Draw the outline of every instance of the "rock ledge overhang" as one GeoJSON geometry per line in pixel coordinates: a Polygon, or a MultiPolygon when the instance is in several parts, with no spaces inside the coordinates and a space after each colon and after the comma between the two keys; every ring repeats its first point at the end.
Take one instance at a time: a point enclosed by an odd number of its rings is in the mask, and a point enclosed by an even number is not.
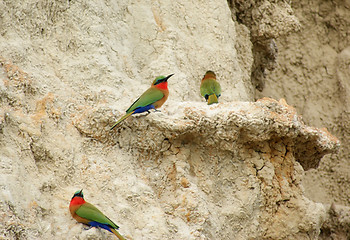
{"type": "Polygon", "coordinates": [[[75,117],[74,124],[83,135],[101,140],[102,142],[111,141],[117,143],[122,147],[135,148],[142,150],[157,152],[167,150],[176,142],[191,142],[205,147],[216,148],[220,150],[233,151],[240,144],[257,143],[274,139],[287,139],[293,141],[295,158],[303,166],[304,170],[317,167],[321,158],[326,154],[337,151],[340,145],[339,140],[325,129],[321,129],[305,125],[301,117],[292,106],[288,105],[284,99],[278,101],[268,98],[264,98],[254,102],[229,102],[216,104],[209,106],[202,102],[184,102],[178,103],[172,102],[163,107],[161,112],[152,113],[147,116],[143,115],[134,115],[125,121],[113,131],[108,130],[115,119],[121,116],[122,112],[114,118],[110,108],[101,107],[91,108],[75,117]]]}

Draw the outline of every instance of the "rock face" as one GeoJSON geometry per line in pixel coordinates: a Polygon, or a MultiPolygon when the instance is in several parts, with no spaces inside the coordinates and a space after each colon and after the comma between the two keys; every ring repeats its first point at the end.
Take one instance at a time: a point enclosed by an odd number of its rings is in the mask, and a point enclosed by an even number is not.
{"type": "MultiPolygon", "coordinates": [[[[8,154],[7,164],[17,168],[5,175],[14,179],[10,182],[18,182],[22,189],[17,189],[11,184],[4,185],[9,194],[2,208],[7,219],[4,226],[10,236],[49,238],[61,236],[69,238],[76,236],[98,238],[100,233],[95,231],[83,234],[81,226],[74,223],[66,210],[73,189],[84,188],[87,199],[94,199],[111,215],[115,216],[125,235],[137,239],[230,239],[234,234],[238,239],[255,238],[297,238],[310,236],[315,239],[327,213],[323,206],[304,198],[301,186],[302,167],[316,166],[323,155],[338,148],[339,142],[326,131],[305,126],[295,110],[282,100],[263,99],[255,103],[243,102],[222,103],[214,106],[208,106],[202,102],[171,103],[162,113],[153,113],[148,116],[136,116],[126,121],[115,131],[109,133],[108,128],[113,122],[112,110],[104,104],[98,103],[94,106],[81,106],[86,110],[73,117],[73,127],[66,136],[67,129],[35,128],[35,115],[23,124],[15,111],[6,112],[2,137],[10,141],[2,141],[4,149],[10,149],[11,142],[20,137],[22,149],[11,150],[17,153],[8,154]],[[20,222],[29,217],[34,221],[40,218],[40,224],[27,225],[20,222]],[[26,179],[34,179],[31,183],[22,178],[20,172],[24,172],[26,179]],[[15,131],[21,132],[21,137],[16,136],[15,131]],[[22,152],[28,152],[21,160],[22,152]],[[21,199],[21,195],[27,196],[25,200],[21,199]],[[13,225],[8,225],[11,218],[13,225]]],[[[47,102],[53,99],[48,96],[39,103],[45,102],[42,120],[47,126],[52,121],[47,113],[54,111],[47,102]]]]}
{"type": "MultiPolygon", "coordinates": [[[[0,236],[6,239],[102,239],[112,235],[94,229],[86,230],[72,219],[68,211],[69,201],[76,190],[83,188],[86,200],[94,204],[121,227],[120,232],[129,239],[292,239],[325,237],[330,236],[320,230],[335,229],[335,217],[347,214],[306,198],[301,181],[305,171],[318,167],[323,156],[338,150],[340,143],[327,130],[306,126],[297,111],[283,100],[263,98],[254,103],[254,87],[264,87],[264,68],[273,69],[276,59],[277,49],[272,38],[283,36],[301,27],[289,4],[271,1],[241,2],[211,1],[200,4],[196,1],[105,1],[42,1],[38,2],[0,1],[0,56],[0,236]],[[169,82],[170,98],[159,112],[131,117],[112,132],[108,129],[130,104],[148,87],[156,75],[176,73],[169,82]],[[216,72],[223,90],[219,105],[207,106],[199,91],[200,79],[208,69],[216,72]]],[[[346,70],[346,51],[339,59],[346,70]]],[[[345,226],[347,219],[339,222],[345,226]]]]}
{"type": "Polygon", "coordinates": [[[111,144],[117,144],[122,148],[131,148],[137,155],[145,176],[152,188],[152,192],[159,198],[161,207],[165,212],[166,222],[173,223],[174,239],[230,239],[234,234],[238,239],[257,238],[298,238],[310,236],[314,238],[319,235],[319,229],[325,218],[325,210],[322,205],[311,202],[303,196],[300,183],[303,172],[301,165],[306,169],[317,166],[320,159],[324,154],[334,151],[339,147],[339,141],[326,131],[305,126],[294,109],[283,100],[279,102],[271,99],[262,99],[256,103],[240,102],[223,103],[210,107],[198,102],[186,102],[179,104],[174,103],[165,110],[167,114],[154,114],[146,117],[142,116],[124,123],[116,133],[105,135],[106,131],[101,133],[99,125],[110,126],[103,116],[110,115],[108,109],[95,109],[82,117],[74,124],[83,135],[111,144]],[[191,233],[187,236],[184,232],[191,233]]]}
{"type": "Polygon", "coordinates": [[[320,127],[326,127],[341,140],[342,144],[338,153],[329,155],[323,158],[319,168],[307,171],[304,180],[304,185],[306,192],[306,196],[314,201],[330,204],[334,203],[346,206],[350,206],[350,191],[349,187],[350,181],[350,167],[349,163],[350,149],[350,127],[349,95],[350,87],[349,83],[350,71],[349,67],[350,61],[350,37],[349,30],[350,22],[349,13],[350,5],[349,1],[326,2],[317,0],[294,2],[292,6],[295,15],[301,23],[300,31],[283,36],[275,41],[279,48],[278,65],[274,71],[266,71],[266,78],[265,87],[261,94],[257,93],[256,98],[266,96],[278,99],[282,97],[290,104],[296,107],[298,113],[302,114],[305,122],[310,125],[320,127]]]}

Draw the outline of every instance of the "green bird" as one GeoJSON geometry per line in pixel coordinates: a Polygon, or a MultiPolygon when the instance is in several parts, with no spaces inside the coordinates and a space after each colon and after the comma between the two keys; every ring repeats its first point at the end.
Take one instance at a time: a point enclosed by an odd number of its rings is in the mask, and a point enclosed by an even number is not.
{"type": "Polygon", "coordinates": [[[151,87],[142,94],[126,111],[126,114],[122,117],[112,126],[110,130],[114,128],[120,123],[133,114],[145,112],[149,112],[150,108],[155,110],[161,107],[167,99],[169,95],[168,86],[167,80],[175,74],[171,74],[166,77],[164,76],[159,76],[152,82],[151,87]]]}
{"type": "Polygon", "coordinates": [[[73,218],[77,221],[92,227],[102,228],[109,231],[117,236],[119,240],[125,240],[125,238],[116,230],[120,228],[111,220],[101,212],[101,211],[91,204],[85,201],[82,190],[76,191],[71,200],[69,207],[70,212],[73,218]]]}
{"type": "Polygon", "coordinates": [[[214,103],[218,103],[218,99],[221,95],[221,87],[219,83],[217,82],[215,73],[212,71],[207,71],[204,76],[201,82],[200,89],[201,95],[205,98],[208,103],[208,105],[210,105],[214,103]]]}

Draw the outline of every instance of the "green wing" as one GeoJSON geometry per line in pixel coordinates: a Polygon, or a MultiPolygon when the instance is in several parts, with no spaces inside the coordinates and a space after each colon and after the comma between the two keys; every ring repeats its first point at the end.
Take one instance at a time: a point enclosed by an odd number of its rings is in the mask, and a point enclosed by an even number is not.
{"type": "Polygon", "coordinates": [[[201,95],[204,97],[205,95],[209,95],[207,96],[214,94],[218,96],[222,95],[221,94],[221,87],[219,83],[216,80],[212,79],[207,79],[203,81],[200,88],[201,95]]]}
{"type": "Polygon", "coordinates": [[[128,113],[132,112],[134,110],[139,107],[143,107],[152,104],[161,99],[165,96],[164,95],[160,90],[154,88],[150,88],[144,92],[126,111],[128,113]]]}
{"type": "Polygon", "coordinates": [[[105,224],[107,224],[116,229],[120,228],[99,210],[94,206],[92,204],[85,202],[76,212],[76,214],[81,217],[89,220],[105,224]]]}

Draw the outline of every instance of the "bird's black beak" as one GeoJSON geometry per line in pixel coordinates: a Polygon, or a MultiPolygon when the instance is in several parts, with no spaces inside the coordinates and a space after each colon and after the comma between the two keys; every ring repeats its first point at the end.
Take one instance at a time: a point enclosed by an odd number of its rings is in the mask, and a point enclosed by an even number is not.
{"type": "Polygon", "coordinates": [[[82,193],[83,189],[81,189],[81,190],[76,192],[73,196],[72,199],[75,197],[82,197],[83,199],[83,191],[82,193]]]}
{"type": "Polygon", "coordinates": [[[169,75],[162,80],[165,82],[170,78],[170,77],[174,75],[175,74],[171,74],[169,75]]]}

